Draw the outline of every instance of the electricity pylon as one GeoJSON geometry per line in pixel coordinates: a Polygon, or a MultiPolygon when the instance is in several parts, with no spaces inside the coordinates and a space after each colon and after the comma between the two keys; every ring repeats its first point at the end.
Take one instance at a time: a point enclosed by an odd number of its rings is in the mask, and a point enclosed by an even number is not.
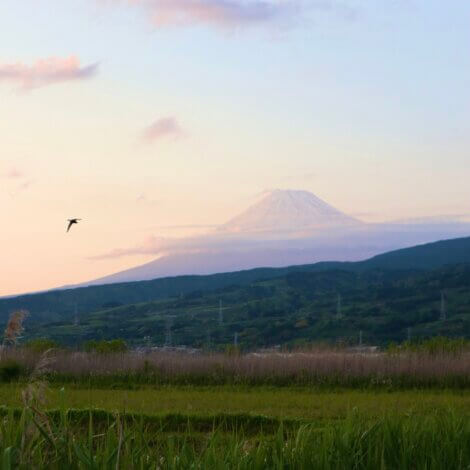
{"type": "Polygon", "coordinates": [[[224,325],[223,324],[223,315],[222,304],[222,300],[219,300],[219,304],[218,321],[220,326],[224,325]]]}
{"type": "Polygon", "coordinates": [[[343,317],[342,312],[342,299],[341,294],[338,293],[337,300],[337,318],[340,319],[343,317]]]}
{"type": "Polygon", "coordinates": [[[444,291],[441,291],[441,300],[440,313],[440,317],[441,321],[446,321],[447,317],[447,308],[445,295],[444,291]]]}
{"type": "Polygon", "coordinates": [[[165,342],[165,346],[172,346],[172,332],[173,318],[171,317],[167,317],[166,322],[166,327],[165,342]]]}

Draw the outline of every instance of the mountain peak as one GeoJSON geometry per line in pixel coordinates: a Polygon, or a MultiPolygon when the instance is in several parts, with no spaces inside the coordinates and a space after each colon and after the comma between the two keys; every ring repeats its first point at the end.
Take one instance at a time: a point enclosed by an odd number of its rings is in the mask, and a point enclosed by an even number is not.
{"type": "Polygon", "coordinates": [[[348,227],[360,224],[360,221],[345,214],[327,203],[310,192],[303,190],[287,190],[275,189],[264,194],[260,200],[245,211],[220,227],[220,231],[229,232],[247,233],[254,232],[300,232],[330,228],[348,227]]]}

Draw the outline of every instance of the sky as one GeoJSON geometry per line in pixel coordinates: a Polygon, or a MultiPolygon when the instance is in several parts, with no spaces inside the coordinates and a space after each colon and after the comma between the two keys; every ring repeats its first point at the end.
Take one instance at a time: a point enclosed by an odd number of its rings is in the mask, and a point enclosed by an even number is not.
{"type": "Polygon", "coordinates": [[[130,258],[99,256],[118,248],[137,245],[149,237],[190,235],[226,221],[249,206],[262,191],[275,188],[309,190],[342,211],[369,222],[416,217],[469,214],[470,193],[470,27],[470,2],[464,0],[100,0],[1,0],[0,13],[0,296],[45,289],[94,279],[153,259],[151,255],[136,255],[130,258]],[[66,235],[66,219],[77,216],[84,219],[66,235]]]}

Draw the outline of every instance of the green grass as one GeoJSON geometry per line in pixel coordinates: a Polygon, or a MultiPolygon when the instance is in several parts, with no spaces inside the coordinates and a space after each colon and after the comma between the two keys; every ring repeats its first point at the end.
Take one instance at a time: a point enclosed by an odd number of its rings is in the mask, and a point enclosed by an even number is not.
{"type": "Polygon", "coordinates": [[[144,388],[136,390],[51,387],[45,391],[46,404],[39,403],[43,393],[38,392],[26,408],[22,406],[23,385],[13,383],[0,385],[0,447],[0,470],[15,469],[166,469],[223,470],[290,469],[358,469],[448,469],[466,470],[470,469],[470,394],[454,391],[413,390],[388,392],[344,389],[329,392],[315,388],[243,387],[226,386],[214,387],[174,387],[144,388]]]}
{"type": "MultiPolygon", "coordinates": [[[[125,371],[106,374],[88,373],[80,375],[72,373],[55,373],[47,375],[47,380],[53,384],[58,385],[66,384],[74,388],[120,389],[132,390],[149,387],[181,387],[188,386],[203,387],[210,386],[217,387],[224,386],[261,388],[266,387],[290,388],[295,387],[309,387],[328,391],[337,389],[390,391],[416,389],[427,390],[444,390],[449,389],[465,391],[470,389],[470,376],[464,374],[440,373],[438,369],[435,374],[425,375],[414,375],[408,371],[401,374],[382,376],[378,373],[362,374],[352,374],[330,372],[318,373],[314,371],[298,370],[289,374],[283,373],[269,373],[254,375],[244,375],[234,370],[219,368],[215,365],[214,370],[176,373],[170,372],[161,372],[125,371]]],[[[19,377],[20,381],[25,377],[19,377]]]]}
{"type": "MultiPolygon", "coordinates": [[[[47,408],[57,408],[64,404],[68,407],[77,409],[94,408],[150,414],[175,413],[210,416],[222,413],[262,415],[279,418],[321,419],[344,418],[355,408],[368,417],[378,417],[387,412],[403,415],[413,412],[423,415],[437,410],[456,409],[463,415],[470,417],[470,393],[449,391],[415,391],[383,392],[347,390],[331,392],[320,390],[301,388],[285,388],[213,387],[168,387],[140,389],[141,390],[77,389],[65,387],[63,392],[58,388],[51,388],[47,394],[47,408]]],[[[0,403],[14,407],[21,406],[21,386],[11,384],[0,386],[0,403]]]]}
{"type": "Polygon", "coordinates": [[[366,469],[467,469],[470,464],[470,421],[456,412],[434,413],[424,416],[398,416],[388,415],[376,420],[371,420],[357,413],[350,413],[344,420],[327,422],[323,424],[300,424],[296,427],[286,428],[281,423],[274,433],[247,434],[241,429],[228,433],[214,423],[214,431],[202,435],[193,431],[189,419],[185,433],[170,433],[166,429],[149,427],[146,419],[124,415],[105,415],[101,412],[69,412],[64,408],[49,416],[28,408],[20,412],[7,411],[0,423],[0,468],[4,470],[16,468],[25,469],[156,469],[301,469],[366,469]]]}

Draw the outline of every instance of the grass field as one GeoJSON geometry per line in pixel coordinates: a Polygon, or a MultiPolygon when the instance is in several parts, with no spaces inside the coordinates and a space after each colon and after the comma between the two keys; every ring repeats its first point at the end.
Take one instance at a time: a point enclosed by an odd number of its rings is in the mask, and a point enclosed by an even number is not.
{"type": "Polygon", "coordinates": [[[262,357],[213,355],[206,356],[117,354],[111,355],[65,353],[33,355],[11,350],[0,364],[0,469],[178,469],[345,469],[448,469],[468,470],[470,466],[470,402],[468,364],[464,355],[352,355],[330,352],[262,357]]]}
{"type": "MultiPolygon", "coordinates": [[[[211,416],[221,413],[261,415],[279,418],[296,418],[310,420],[345,418],[354,409],[369,417],[379,417],[390,413],[405,415],[410,413],[425,414],[431,412],[453,409],[470,418],[470,393],[451,391],[396,391],[392,392],[341,390],[330,392],[305,388],[229,387],[170,387],[146,388],[138,390],[78,389],[65,387],[51,387],[47,392],[47,408],[55,409],[64,405],[68,408],[81,409],[89,409],[96,408],[111,411],[151,414],[176,413],[211,416]]],[[[21,392],[24,387],[14,384],[0,386],[0,404],[19,408],[22,404],[21,392]]]]}
{"type": "Polygon", "coordinates": [[[164,387],[159,389],[119,390],[51,389],[46,394],[47,404],[39,405],[40,399],[34,394],[20,408],[22,387],[15,385],[0,386],[0,400],[5,406],[0,409],[0,469],[28,468],[53,469],[247,469],[376,469],[407,470],[451,468],[457,470],[467,470],[470,465],[470,398],[467,393],[422,391],[380,392],[339,391],[328,393],[296,388],[287,389],[215,387],[199,388],[164,387]]]}
{"type": "Polygon", "coordinates": [[[74,412],[63,411],[48,415],[27,408],[20,413],[10,411],[4,415],[0,425],[0,454],[2,470],[17,468],[24,469],[36,468],[47,469],[208,469],[332,469],[371,469],[448,469],[465,470],[470,463],[470,426],[468,420],[454,413],[404,417],[391,416],[372,421],[354,414],[339,422],[331,421],[321,424],[305,424],[286,429],[281,423],[271,434],[260,430],[257,434],[247,433],[241,428],[227,432],[217,426],[210,432],[202,433],[194,430],[190,421],[178,432],[162,428],[152,428],[145,420],[137,418],[129,420],[126,415],[101,416],[101,420],[92,413],[84,412],[82,416],[74,412]]]}

